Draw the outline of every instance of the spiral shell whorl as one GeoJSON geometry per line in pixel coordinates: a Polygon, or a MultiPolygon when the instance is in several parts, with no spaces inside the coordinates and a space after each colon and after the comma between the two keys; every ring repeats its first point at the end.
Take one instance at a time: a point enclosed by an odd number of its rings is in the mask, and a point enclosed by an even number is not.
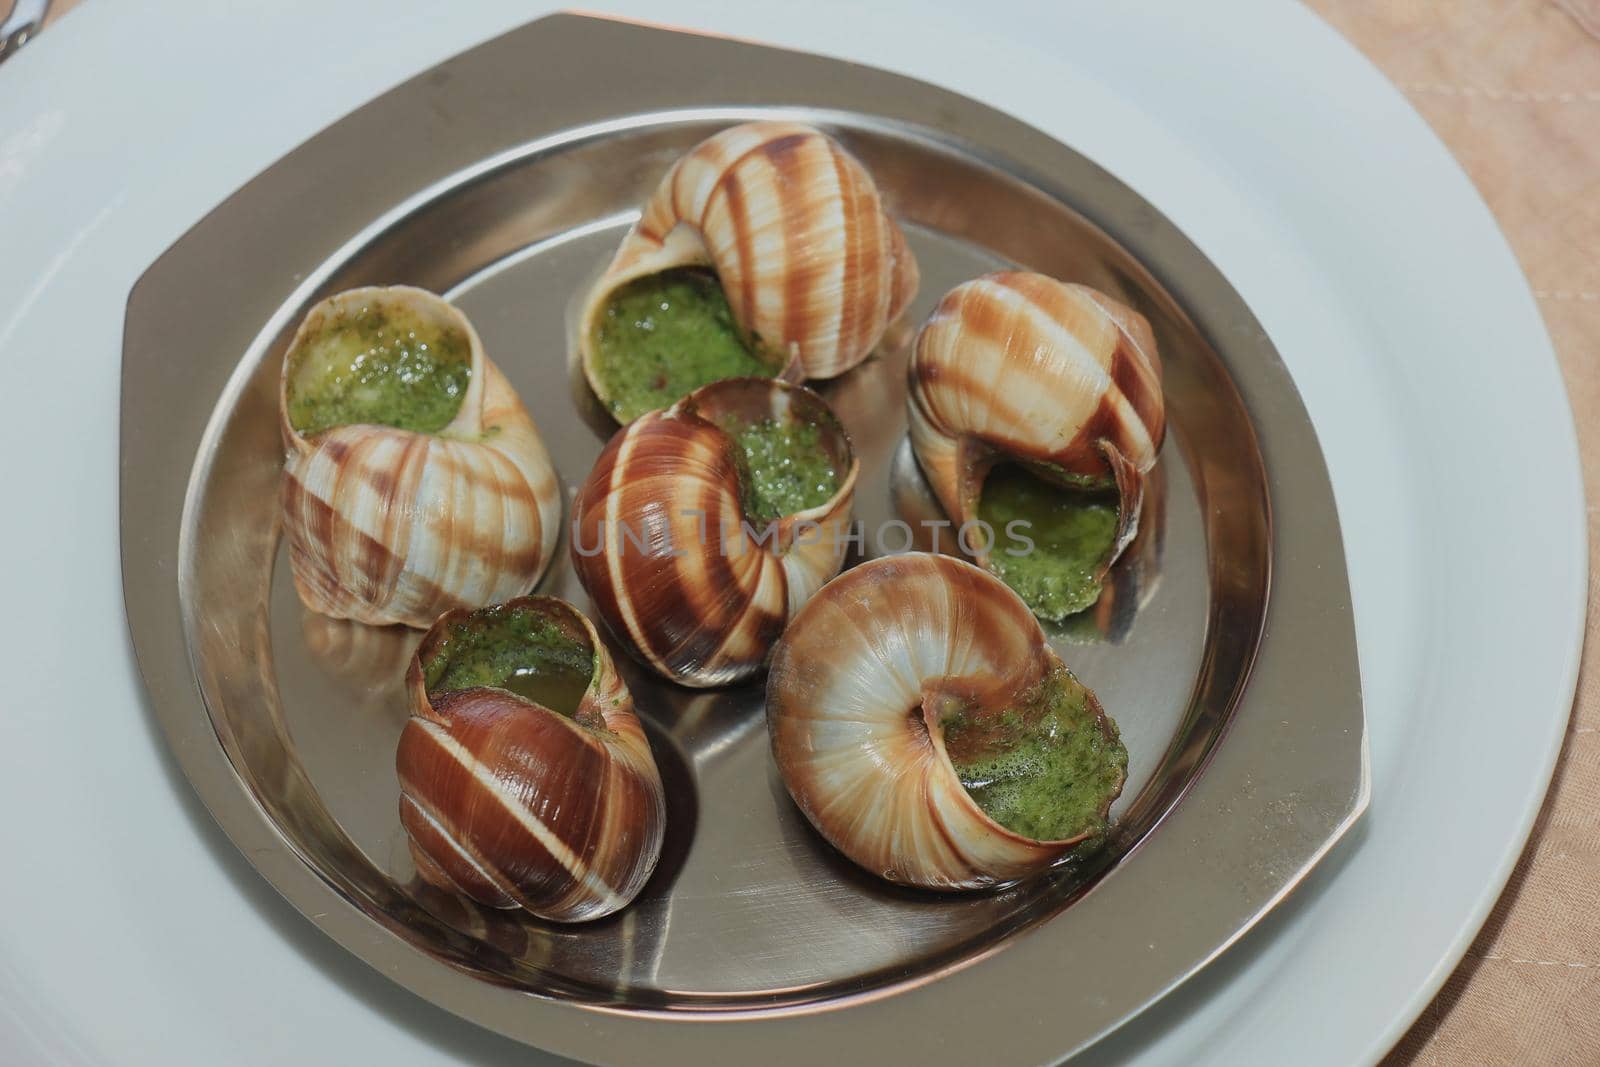
{"type": "Polygon", "coordinates": [[[288,358],[280,388],[280,426],[288,451],[279,497],[296,588],[307,607],[322,614],[372,624],[402,623],[424,629],[443,611],[498,602],[525,592],[535,584],[554,554],[560,523],[560,494],[553,466],[530,416],[500,371],[483,353],[481,342],[465,316],[433,294],[408,287],[358,289],[339,294],[313,309],[296,335],[290,352],[308,340],[329,310],[374,301],[399,301],[462,328],[470,342],[472,375],[458,413],[438,435],[362,423],[338,426],[307,437],[293,428],[287,414],[288,358]]]}
{"type": "Polygon", "coordinates": [[[1027,840],[992,821],[966,792],[945,754],[939,730],[928,727],[924,705],[941,691],[956,690],[1001,703],[1025,690],[1059,662],[1029,610],[1005,584],[969,564],[944,556],[909,554],[872,560],[831,581],[800,613],[777,645],[767,686],[767,707],[774,757],[793,799],[818,831],[859,866],[893,882],[933,889],[971,889],[1013,881],[1045,869],[1062,859],[1081,839],[1050,842],[1027,840]]]}
{"type": "Polygon", "coordinates": [[[573,563],[601,618],[639,660],[667,678],[695,688],[733,684],[757,673],[791,614],[837,572],[842,563],[858,467],[845,436],[822,401],[808,390],[765,379],[730,379],[704,387],[671,408],[640,417],[613,437],[574,499],[573,563]],[[839,487],[824,505],[777,519],[771,532],[745,515],[732,439],[712,419],[712,408],[758,404],[774,417],[783,417],[795,403],[808,408],[820,427],[834,427],[826,444],[838,458],[839,487]]]}
{"type": "Polygon", "coordinates": [[[402,733],[396,761],[402,789],[401,817],[419,873],[426,881],[499,909],[519,906],[543,918],[567,922],[595,919],[622,908],[638,894],[659,861],[665,822],[664,788],[628,691],[589,622],[567,603],[546,596],[513,600],[506,608],[534,608],[564,619],[582,632],[594,654],[594,674],[575,714],[571,719],[500,688],[480,687],[428,696],[422,666],[464,612],[450,612],[436,623],[413,658],[406,678],[413,714],[402,733]]]}
{"type": "Polygon", "coordinates": [[[814,128],[792,123],[762,121],[732,127],[706,139],[678,161],[664,177],[588,299],[582,318],[580,343],[586,374],[603,399],[603,386],[591,368],[593,328],[610,294],[627,282],[676,267],[707,266],[716,271],[742,335],[786,356],[792,366],[790,378],[833,378],[864,360],[916,293],[919,270],[899,227],[887,213],[870,175],[835,141],[814,128]]]}

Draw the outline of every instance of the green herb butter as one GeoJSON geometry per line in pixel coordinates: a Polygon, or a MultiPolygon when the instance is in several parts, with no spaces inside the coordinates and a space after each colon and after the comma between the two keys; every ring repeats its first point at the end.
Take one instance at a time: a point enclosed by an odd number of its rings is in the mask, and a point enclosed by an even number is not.
{"type": "Polygon", "coordinates": [[[627,422],[649,411],[665,408],[702,385],[727,378],[751,376],[772,377],[781,369],[750,351],[740,336],[731,310],[715,273],[699,268],[679,268],[640,278],[618,288],[608,300],[594,329],[595,361],[592,368],[609,397],[608,408],[619,421],[627,422]]]}
{"type": "Polygon", "coordinates": [[[541,613],[530,609],[499,606],[483,609],[454,624],[424,666],[424,679],[429,695],[478,687],[496,687],[508,690],[569,717],[575,714],[594,674],[594,656],[587,643],[541,613]]]}
{"type": "Polygon", "coordinates": [[[945,710],[940,718],[946,750],[963,786],[983,810],[999,824],[1020,835],[1037,840],[1062,840],[1085,834],[1103,836],[1107,820],[1101,809],[1119,792],[1126,773],[1127,753],[1109,719],[1103,723],[1090,704],[1088,692],[1065,667],[1058,664],[1031,690],[1000,713],[960,708],[945,710]]]}
{"type": "Polygon", "coordinates": [[[725,424],[724,428],[733,438],[743,461],[744,502],[747,515],[754,521],[767,522],[825,504],[839,489],[839,476],[821,445],[819,428],[814,424],[796,419],[767,418],[750,425],[725,424]]]}
{"type": "Polygon", "coordinates": [[[465,331],[435,324],[399,305],[368,303],[358,308],[333,311],[325,318],[322,329],[296,350],[288,374],[288,414],[291,425],[305,436],[341,425],[376,424],[425,433],[439,432],[457,415],[471,375],[469,341],[465,331]]]}
{"type": "Polygon", "coordinates": [[[992,527],[996,538],[989,557],[999,575],[1040,618],[1056,621],[1092,606],[1098,598],[1101,584],[1095,573],[1115,542],[1118,509],[1115,494],[1093,493],[1052,485],[1013,463],[995,466],[982,486],[977,516],[992,527]],[[1033,542],[1031,549],[1017,538],[1025,537],[1033,542]]]}

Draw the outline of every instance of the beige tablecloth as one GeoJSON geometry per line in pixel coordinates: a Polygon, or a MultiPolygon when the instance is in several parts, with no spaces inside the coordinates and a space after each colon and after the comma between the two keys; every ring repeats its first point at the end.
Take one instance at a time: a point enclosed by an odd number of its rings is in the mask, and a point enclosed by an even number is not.
{"type": "MultiPolygon", "coordinates": [[[[1401,88],[1461,161],[1504,228],[1534,289],[1565,371],[1583,454],[1587,499],[1600,502],[1600,0],[1307,0],[1308,4],[1356,45],[1401,88]]],[[[1554,783],[1529,844],[1490,919],[1443,991],[1387,1059],[1386,1065],[1600,1065],[1600,640],[1588,642],[1576,705],[1554,783]]],[[[1590,506],[1591,572],[1600,574],[1595,525],[1600,506],[1590,506]]],[[[1591,632],[1600,622],[1593,580],[1589,595],[1591,632]]],[[[57,0],[48,24],[80,0],[57,0]]]]}
{"type": "MultiPolygon", "coordinates": [[[[1582,450],[1589,512],[1591,573],[1597,572],[1596,505],[1600,500],[1600,0],[1308,0],[1310,5],[1360,49],[1403,91],[1463,164],[1505,231],[1538,298],[1566,377],[1582,450]]],[[[1590,631],[1575,708],[1550,795],[1507,889],[1463,962],[1438,997],[1388,1058],[1386,1064],[1600,1064],[1600,640],[1596,640],[1596,584],[1590,581],[1590,631]]]]}

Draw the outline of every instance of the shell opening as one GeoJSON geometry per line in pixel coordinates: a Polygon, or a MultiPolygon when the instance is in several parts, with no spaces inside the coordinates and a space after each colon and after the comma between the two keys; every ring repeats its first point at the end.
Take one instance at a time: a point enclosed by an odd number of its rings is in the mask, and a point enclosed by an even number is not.
{"type": "Polygon", "coordinates": [[[1003,581],[1015,591],[1038,617],[1057,622],[1092,606],[1099,598],[1106,564],[1115,550],[1119,527],[1119,500],[1115,491],[1105,489],[1103,481],[1039,471],[1018,463],[1005,462],[994,465],[979,485],[976,515],[988,528],[988,562],[1003,581]]]}
{"type": "Polygon", "coordinates": [[[1116,729],[1092,694],[1058,661],[1038,680],[1008,700],[988,701],[954,687],[929,688],[925,694],[922,711],[930,732],[937,730],[951,766],[964,789],[988,817],[1009,831],[1038,842],[1103,837],[1111,804],[1120,793],[1126,774],[1127,754],[1116,729]]]}
{"type": "Polygon", "coordinates": [[[800,387],[773,383],[760,377],[722,381],[700,390],[685,405],[693,413],[717,425],[732,441],[740,478],[742,503],[746,516],[755,522],[769,522],[826,505],[839,491],[854,459],[850,443],[836,416],[816,394],[800,387]]]}
{"type": "Polygon", "coordinates": [[[797,419],[766,418],[743,426],[733,424],[724,426],[739,450],[741,479],[746,514],[758,521],[769,521],[825,505],[837,493],[841,475],[820,445],[821,432],[816,424],[797,419]]]}
{"type": "Polygon", "coordinates": [[[461,325],[415,302],[369,290],[358,299],[331,298],[313,310],[288,353],[285,380],[287,417],[292,428],[307,436],[338,426],[361,424],[381,425],[422,433],[437,433],[454,420],[466,395],[472,371],[470,336],[461,325]]]}
{"type": "Polygon", "coordinates": [[[649,411],[667,407],[702,386],[723,379],[752,376],[775,377],[784,370],[784,359],[755,338],[743,338],[717,274],[706,267],[677,267],[631,279],[608,294],[592,325],[593,371],[609,412],[624,424],[649,411]]]}
{"type": "Polygon", "coordinates": [[[424,650],[423,677],[429,699],[442,693],[482,687],[501,688],[564,716],[575,719],[595,674],[595,650],[585,627],[567,615],[533,601],[486,608],[466,614],[448,624],[432,647],[424,650]]]}

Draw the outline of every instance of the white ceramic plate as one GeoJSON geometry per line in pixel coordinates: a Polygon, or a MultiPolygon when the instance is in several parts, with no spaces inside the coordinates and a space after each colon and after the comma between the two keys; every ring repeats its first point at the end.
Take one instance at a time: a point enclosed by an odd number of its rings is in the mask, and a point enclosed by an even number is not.
{"type": "MultiPolygon", "coordinates": [[[[931,80],[1010,112],[1097,159],[1162,208],[1230,276],[1274,338],[1305,397],[1333,473],[1350,561],[1372,746],[1375,797],[1367,819],[1293,898],[1222,960],[1090,1054],[1091,1061],[1363,1063],[1382,1055],[1449,973],[1503,885],[1542,797],[1570,707],[1585,604],[1584,510],[1569,412],[1539,316],[1511,255],[1466,179],[1400,96],[1309,12],[1269,0],[1220,4],[878,4],[867,14],[847,5],[688,1],[605,7],[854,59],[931,80]]],[[[10,861],[0,887],[0,1046],[53,1062],[529,1061],[527,1050],[458,1021],[403,992],[322,937],[253,874],[194,799],[157,737],[126,646],[116,562],[116,382],[123,300],[139,271],[210,206],[325,124],[414,72],[541,12],[509,2],[400,10],[391,2],[116,5],[92,0],[0,69],[0,351],[11,392],[4,432],[10,519],[0,529],[7,593],[4,714],[0,716],[0,852],[10,861]]]]}

